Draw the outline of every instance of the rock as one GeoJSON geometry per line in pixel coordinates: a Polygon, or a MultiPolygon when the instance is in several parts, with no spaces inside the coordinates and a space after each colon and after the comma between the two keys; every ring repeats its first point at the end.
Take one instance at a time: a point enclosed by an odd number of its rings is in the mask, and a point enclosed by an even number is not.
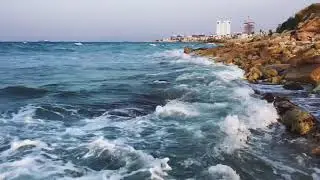
{"type": "Polygon", "coordinates": [[[285,76],[285,80],[290,81],[306,83],[309,83],[314,85],[318,85],[320,82],[320,64],[307,64],[297,67],[292,67],[288,68],[288,70],[285,76]]]}
{"type": "Polygon", "coordinates": [[[299,84],[301,83],[293,82],[288,82],[284,84],[283,88],[289,90],[303,90],[304,88],[299,84]]]}
{"type": "Polygon", "coordinates": [[[316,120],[314,116],[313,116],[308,112],[297,106],[285,98],[277,97],[276,99],[275,97],[274,105],[280,117],[280,122],[284,124],[290,132],[295,133],[301,135],[306,135],[316,129],[316,120]]]}
{"type": "Polygon", "coordinates": [[[320,48],[320,41],[317,41],[314,45],[315,49],[319,50],[320,48]]]}
{"type": "Polygon", "coordinates": [[[295,67],[304,65],[309,64],[320,64],[320,56],[315,54],[313,55],[309,55],[303,54],[298,56],[297,56],[290,59],[289,61],[290,65],[295,67]]]}
{"type": "Polygon", "coordinates": [[[273,103],[275,98],[272,93],[267,93],[263,95],[263,99],[267,101],[269,103],[273,103]]]}
{"type": "Polygon", "coordinates": [[[320,33],[320,17],[314,17],[314,18],[307,20],[299,25],[297,33],[298,39],[306,41],[307,40],[311,41],[312,39],[315,35],[320,33]]]}
{"type": "Polygon", "coordinates": [[[184,52],[185,54],[189,54],[194,50],[192,48],[186,47],[184,48],[184,52]]]}
{"type": "Polygon", "coordinates": [[[278,74],[277,70],[276,70],[272,68],[263,68],[262,73],[263,71],[263,77],[267,79],[268,78],[270,78],[278,76],[278,74]]]}
{"type": "Polygon", "coordinates": [[[259,66],[254,66],[256,67],[252,67],[246,75],[247,78],[249,82],[255,83],[255,82],[261,78],[263,74],[259,68],[259,66]]]}
{"type": "Polygon", "coordinates": [[[320,147],[315,147],[317,148],[313,148],[311,153],[316,156],[320,156],[320,147]]]}
{"type": "Polygon", "coordinates": [[[280,84],[282,79],[281,76],[274,76],[276,77],[272,77],[270,80],[271,83],[274,84],[280,84]]]}
{"type": "Polygon", "coordinates": [[[280,76],[284,75],[287,70],[290,66],[290,64],[272,64],[270,65],[266,65],[265,68],[269,68],[274,69],[277,71],[280,76]]]}

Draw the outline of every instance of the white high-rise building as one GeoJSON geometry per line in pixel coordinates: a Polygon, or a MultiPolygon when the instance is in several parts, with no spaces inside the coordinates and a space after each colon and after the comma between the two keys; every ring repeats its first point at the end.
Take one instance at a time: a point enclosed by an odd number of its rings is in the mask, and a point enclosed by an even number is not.
{"type": "Polygon", "coordinates": [[[222,21],[218,20],[216,26],[216,34],[219,35],[221,34],[221,27],[222,21]]]}
{"type": "Polygon", "coordinates": [[[231,35],[231,21],[227,20],[223,21],[218,20],[220,21],[217,21],[216,28],[216,33],[218,36],[222,36],[231,35]]]}

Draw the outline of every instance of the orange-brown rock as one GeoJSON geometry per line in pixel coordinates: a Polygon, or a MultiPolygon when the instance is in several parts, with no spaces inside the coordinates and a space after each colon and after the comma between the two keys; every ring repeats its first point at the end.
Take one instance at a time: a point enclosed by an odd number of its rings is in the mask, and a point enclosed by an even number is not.
{"type": "Polygon", "coordinates": [[[308,112],[289,101],[288,99],[284,98],[277,97],[274,102],[274,106],[275,106],[280,117],[280,122],[281,122],[286,126],[288,130],[294,133],[296,133],[300,135],[306,135],[312,132],[316,129],[316,121],[315,117],[308,112]]]}
{"type": "Polygon", "coordinates": [[[314,36],[317,34],[320,34],[320,17],[315,17],[305,22],[300,24],[298,28],[297,35],[298,39],[306,41],[307,40],[312,41],[314,36]]]}

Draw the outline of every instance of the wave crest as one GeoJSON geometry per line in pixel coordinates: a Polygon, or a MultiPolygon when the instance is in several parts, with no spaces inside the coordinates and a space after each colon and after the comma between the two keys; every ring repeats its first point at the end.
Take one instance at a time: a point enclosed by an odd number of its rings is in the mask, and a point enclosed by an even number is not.
{"type": "Polygon", "coordinates": [[[230,167],[225,165],[219,164],[215,166],[211,166],[208,170],[209,173],[212,178],[216,180],[240,180],[240,177],[235,170],[234,170],[230,167]]]}
{"type": "Polygon", "coordinates": [[[199,113],[195,107],[191,104],[175,100],[169,102],[164,106],[157,106],[156,109],[155,114],[160,117],[162,118],[171,117],[180,117],[184,118],[198,116],[199,114],[199,113]]]}

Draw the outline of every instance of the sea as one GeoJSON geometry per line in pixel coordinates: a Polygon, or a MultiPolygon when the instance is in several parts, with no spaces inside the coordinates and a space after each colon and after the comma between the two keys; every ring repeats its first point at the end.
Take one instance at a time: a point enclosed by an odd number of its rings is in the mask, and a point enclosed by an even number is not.
{"type": "MultiPolygon", "coordinates": [[[[117,43],[63,42],[1,42],[0,47],[0,180],[53,180],[57,179],[102,180],[262,180],[320,180],[320,161],[310,154],[311,149],[306,139],[292,135],[276,120],[279,118],[273,105],[266,102],[255,92],[270,91],[288,92],[277,86],[250,85],[243,78],[244,72],[235,66],[220,64],[206,58],[191,56],[183,53],[183,48],[187,46],[192,48],[214,46],[194,43],[137,43],[121,42],[117,43]]],[[[301,95],[295,100],[307,105],[314,97],[304,100],[308,95],[303,91],[298,91],[301,95]]],[[[314,113],[318,111],[319,104],[315,104],[314,113]]]]}

